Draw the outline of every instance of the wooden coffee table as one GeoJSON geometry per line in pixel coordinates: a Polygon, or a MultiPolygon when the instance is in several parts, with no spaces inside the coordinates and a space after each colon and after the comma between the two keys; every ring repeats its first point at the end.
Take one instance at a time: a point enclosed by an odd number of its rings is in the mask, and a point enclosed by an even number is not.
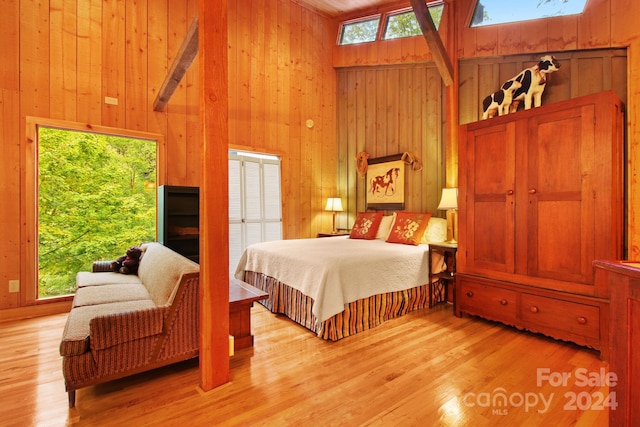
{"type": "Polygon", "coordinates": [[[229,287],[229,334],[234,337],[234,351],[253,346],[254,338],[251,332],[251,309],[253,302],[267,298],[268,294],[253,286],[234,278],[230,278],[229,287]]]}

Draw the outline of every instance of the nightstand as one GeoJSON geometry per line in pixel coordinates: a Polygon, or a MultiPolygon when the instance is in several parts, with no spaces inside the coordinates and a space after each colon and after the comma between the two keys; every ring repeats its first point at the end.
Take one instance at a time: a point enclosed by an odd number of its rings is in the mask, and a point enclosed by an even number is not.
{"type": "Polygon", "coordinates": [[[448,295],[451,294],[451,299],[453,303],[453,308],[455,313],[456,303],[455,297],[456,265],[457,243],[450,243],[442,242],[440,243],[429,243],[429,306],[431,307],[438,303],[448,301],[448,295]],[[439,273],[432,273],[433,257],[435,253],[441,254],[444,258],[446,266],[446,270],[439,273]]]}

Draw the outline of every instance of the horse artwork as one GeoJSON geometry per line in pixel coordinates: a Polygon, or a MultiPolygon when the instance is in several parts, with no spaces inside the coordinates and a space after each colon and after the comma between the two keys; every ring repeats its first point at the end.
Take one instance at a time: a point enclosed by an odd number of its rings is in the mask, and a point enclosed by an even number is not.
{"type": "Polygon", "coordinates": [[[396,189],[396,185],[399,175],[400,168],[391,168],[383,175],[379,175],[371,178],[370,191],[374,197],[378,197],[381,198],[387,196],[394,196],[396,189]]]}
{"type": "Polygon", "coordinates": [[[405,164],[400,155],[394,155],[373,159],[369,159],[366,182],[366,201],[367,209],[404,209],[404,190],[405,164]]]}

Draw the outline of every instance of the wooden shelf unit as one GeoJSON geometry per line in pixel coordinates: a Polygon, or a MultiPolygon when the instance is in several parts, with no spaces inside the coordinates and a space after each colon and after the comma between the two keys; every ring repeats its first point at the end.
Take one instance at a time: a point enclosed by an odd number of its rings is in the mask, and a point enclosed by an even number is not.
{"type": "Polygon", "coordinates": [[[171,186],[164,185],[159,187],[158,192],[158,236],[159,242],[188,258],[199,263],[199,187],[171,186]]]}

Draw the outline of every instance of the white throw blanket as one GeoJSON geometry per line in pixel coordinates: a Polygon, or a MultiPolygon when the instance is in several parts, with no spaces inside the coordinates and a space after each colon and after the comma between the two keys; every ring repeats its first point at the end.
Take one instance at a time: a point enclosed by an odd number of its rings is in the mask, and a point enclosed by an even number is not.
{"type": "MultiPolygon", "coordinates": [[[[236,269],[235,277],[243,281],[245,270],[266,274],[314,299],[313,313],[320,323],[344,310],[345,304],[377,294],[408,289],[428,283],[428,266],[429,262],[428,245],[422,244],[417,246],[389,243],[378,239],[372,240],[352,239],[344,236],[323,238],[283,240],[260,243],[249,246],[243,254],[236,269]]],[[[442,260],[434,264],[434,271],[442,271],[442,260]]]]}

